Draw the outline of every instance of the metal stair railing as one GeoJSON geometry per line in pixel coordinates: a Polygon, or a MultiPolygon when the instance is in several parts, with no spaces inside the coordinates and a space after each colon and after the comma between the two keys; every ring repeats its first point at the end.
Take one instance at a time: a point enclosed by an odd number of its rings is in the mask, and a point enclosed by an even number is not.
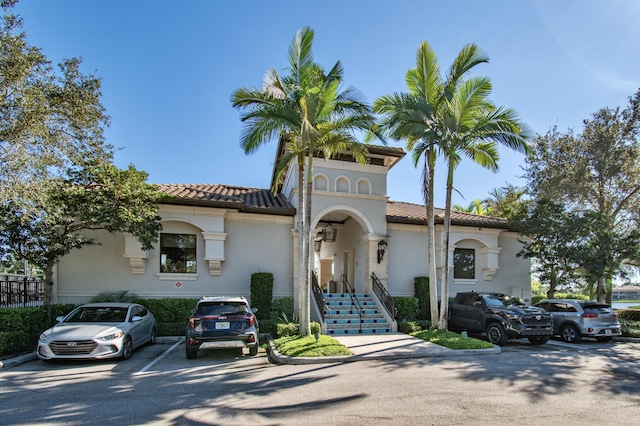
{"type": "Polygon", "coordinates": [[[373,290],[379,299],[393,320],[397,314],[397,309],[394,301],[387,290],[382,284],[377,276],[372,271],[371,275],[373,282],[373,290]]]}
{"type": "Polygon", "coordinates": [[[321,289],[318,282],[316,274],[312,270],[312,289],[317,306],[321,316],[323,323],[325,319],[325,310],[328,310],[328,308],[321,289]]]}
{"type": "Polygon", "coordinates": [[[341,274],[341,280],[343,284],[346,288],[351,300],[353,306],[357,307],[359,318],[360,319],[359,324],[359,328],[361,332],[362,330],[363,314],[363,310],[355,294],[354,290],[351,286],[345,274],[341,274]]]}

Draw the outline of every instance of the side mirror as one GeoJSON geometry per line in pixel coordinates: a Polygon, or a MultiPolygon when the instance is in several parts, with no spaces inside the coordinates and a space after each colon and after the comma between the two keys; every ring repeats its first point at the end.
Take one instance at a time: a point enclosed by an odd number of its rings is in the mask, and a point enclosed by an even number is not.
{"type": "Polygon", "coordinates": [[[58,322],[62,322],[62,320],[66,317],[64,316],[58,316],[57,318],[56,316],[56,321],[58,322]]]}
{"type": "Polygon", "coordinates": [[[259,310],[257,308],[252,308],[251,310],[254,314],[259,310]]]}
{"type": "Polygon", "coordinates": [[[136,315],[131,318],[131,322],[135,322],[142,321],[143,318],[140,316],[136,315]]]}
{"type": "Polygon", "coordinates": [[[474,303],[473,301],[473,306],[481,307],[482,306],[482,302],[480,301],[475,301],[474,303]]]}

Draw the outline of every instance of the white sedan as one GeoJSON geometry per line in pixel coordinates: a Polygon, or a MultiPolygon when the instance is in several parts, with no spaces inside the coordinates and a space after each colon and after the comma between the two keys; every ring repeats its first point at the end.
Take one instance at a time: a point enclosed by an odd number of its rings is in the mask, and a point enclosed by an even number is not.
{"type": "Polygon", "coordinates": [[[154,315],[142,305],[129,303],[94,303],[80,306],[67,315],[57,318],[58,324],[43,332],[38,340],[37,355],[41,360],[66,359],[97,359],[117,357],[128,360],[135,348],[148,343],[153,345],[156,341],[157,331],[156,321],[154,315]]]}

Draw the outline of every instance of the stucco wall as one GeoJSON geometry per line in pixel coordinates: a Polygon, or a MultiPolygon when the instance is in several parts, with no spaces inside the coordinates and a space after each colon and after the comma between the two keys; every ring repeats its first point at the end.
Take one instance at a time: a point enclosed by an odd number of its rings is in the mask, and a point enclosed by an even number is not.
{"type": "Polygon", "coordinates": [[[292,242],[291,231],[294,219],[288,217],[248,214],[228,213],[224,220],[224,259],[221,264],[219,277],[210,275],[209,265],[205,258],[205,241],[202,233],[213,230],[201,229],[191,223],[207,223],[202,216],[207,210],[197,209],[188,211],[193,214],[171,212],[171,220],[163,222],[163,232],[196,234],[197,238],[197,274],[182,274],[178,276],[160,273],[160,256],[157,243],[154,250],[147,251],[143,274],[134,274],[129,260],[125,256],[125,235],[96,232],[92,234],[101,244],[77,250],[62,258],[57,267],[55,293],[59,303],[85,303],[93,296],[102,292],[115,292],[127,290],[144,298],[198,298],[204,295],[250,295],[250,277],[253,272],[270,272],[274,274],[274,297],[293,296],[292,242]]]}

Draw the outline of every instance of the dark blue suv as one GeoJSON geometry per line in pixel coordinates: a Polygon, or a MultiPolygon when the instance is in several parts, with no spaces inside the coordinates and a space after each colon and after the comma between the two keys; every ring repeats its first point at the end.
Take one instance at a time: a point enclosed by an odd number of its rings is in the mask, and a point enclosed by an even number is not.
{"type": "Polygon", "coordinates": [[[217,296],[215,297],[204,297],[199,301],[190,318],[186,330],[186,358],[191,359],[197,358],[198,349],[217,348],[249,348],[249,353],[253,356],[257,355],[259,347],[259,333],[258,322],[255,315],[256,309],[251,309],[246,299],[241,296],[235,297],[217,296]]]}

